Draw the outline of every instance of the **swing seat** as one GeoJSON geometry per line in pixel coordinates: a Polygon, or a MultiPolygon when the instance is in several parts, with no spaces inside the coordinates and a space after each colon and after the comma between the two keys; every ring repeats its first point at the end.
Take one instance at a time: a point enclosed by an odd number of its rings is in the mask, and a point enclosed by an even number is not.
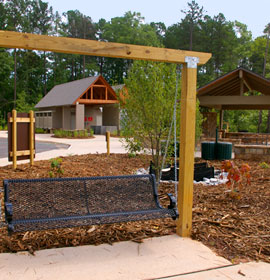
{"type": "Polygon", "coordinates": [[[175,198],[169,193],[170,203],[167,209],[160,206],[158,199],[156,181],[154,175],[131,175],[129,176],[95,177],[75,178],[57,178],[35,179],[24,179],[4,180],[4,191],[5,217],[8,227],[8,232],[19,232],[83,226],[90,225],[108,224],[132,221],[157,219],[164,218],[171,218],[176,219],[178,215],[175,198]]]}

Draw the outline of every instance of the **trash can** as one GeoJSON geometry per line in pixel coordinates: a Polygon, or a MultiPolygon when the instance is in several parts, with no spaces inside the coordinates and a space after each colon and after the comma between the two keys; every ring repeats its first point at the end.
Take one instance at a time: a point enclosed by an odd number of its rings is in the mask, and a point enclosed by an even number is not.
{"type": "Polygon", "coordinates": [[[201,157],[206,160],[214,160],[216,158],[215,155],[215,147],[216,143],[214,142],[202,142],[201,145],[201,157]]]}
{"type": "Polygon", "coordinates": [[[224,160],[231,159],[232,157],[232,143],[226,142],[219,142],[215,144],[217,145],[216,152],[216,158],[219,160],[224,160]]]}

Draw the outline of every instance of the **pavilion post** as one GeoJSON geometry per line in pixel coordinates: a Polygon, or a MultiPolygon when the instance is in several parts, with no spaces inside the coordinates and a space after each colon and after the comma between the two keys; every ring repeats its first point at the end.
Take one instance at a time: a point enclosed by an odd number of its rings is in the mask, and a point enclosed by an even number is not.
{"type": "Polygon", "coordinates": [[[191,236],[192,224],[193,189],[194,163],[195,141],[195,131],[196,109],[196,91],[198,57],[186,57],[186,62],[188,63],[183,64],[182,73],[181,107],[180,138],[180,156],[179,165],[180,169],[179,174],[178,197],[178,204],[179,218],[177,221],[177,234],[183,237],[187,237],[191,236]]]}
{"type": "Polygon", "coordinates": [[[220,112],[219,127],[220,130],[224,129],[223,128],[223,124],[224,114],[224,110],[221,109],[220,112]]]}

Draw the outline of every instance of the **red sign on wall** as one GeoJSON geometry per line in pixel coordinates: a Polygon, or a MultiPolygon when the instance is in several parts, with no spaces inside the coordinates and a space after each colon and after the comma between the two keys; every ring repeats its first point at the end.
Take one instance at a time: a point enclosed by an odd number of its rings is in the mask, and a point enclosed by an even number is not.
{"type": "Polygon", "coordinates": [[[89,122],[93,121],[93,117],[85,117],[84,121],[87,122],[88,121],[89,122]]]}

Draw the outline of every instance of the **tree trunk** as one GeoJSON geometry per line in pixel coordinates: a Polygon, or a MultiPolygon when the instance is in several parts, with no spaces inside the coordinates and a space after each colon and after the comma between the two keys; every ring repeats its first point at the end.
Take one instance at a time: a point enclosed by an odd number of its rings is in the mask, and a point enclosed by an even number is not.
{"type": "Polygon", "coordinates": [[[83,78],[85,78],[85,54],[83,57],[83,78]]]}
{"type": "Polygon", "coordinates": [[[72,58],[72,67],[71,71],[72,73],[71,72],[72,80],[73,82],[74,78],[74,58],[72,58]]]}
{"type": "Polygon", "coordinates": [[[260,129],[262,121],[262,110],[259,111],[258,125],[257,129],[257,133],[260,133],[260,129]]]}
{"type": "Polygon", "coordinates": [[[193,42],[193,22],[191,22],[190,25],[190,35],[189,50],[191,51],[192,50],[193,42]]]}
{"type": "Polygon", "coordinates": [[[267,123],[267,133],[269,133],[270,131],[270,110],[268,110],[267,123]]]}
{"type": "Polygon", "coordinates": [[[46,53],[44,50],[44,78],[43,76],[44,82],[44,97],[47,93],[47,82],[46,67],[46,53]]]}
{"type": "MultiPolygon", "coordinates": [[[[265,52],[264,60],[263,73],[264,78],[265,76],[266,67],[267,57],[269,46],[269,34],[268,32],[267,41],[265,52]]],[[[270,110],[268,110],[267,125],[267,133],[269,133],[270,127],[270,110]]]]}
{"type": "Polygon", "coordinates": [[[103,60],[101,56],[99,60],[100,62],[100,75],[104,74],[103,73],[103,60]]]}

